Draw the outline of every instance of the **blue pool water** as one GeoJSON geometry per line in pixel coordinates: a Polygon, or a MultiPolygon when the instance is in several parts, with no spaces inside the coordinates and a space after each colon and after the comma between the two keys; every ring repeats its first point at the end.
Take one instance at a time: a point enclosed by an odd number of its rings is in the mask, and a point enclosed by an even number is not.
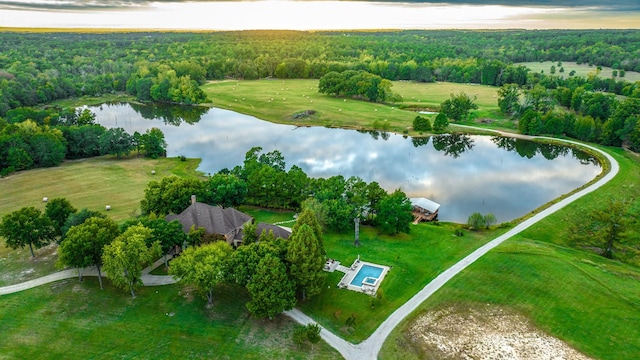
{"type": "Polygon", "coordinates": [[[370,277],[378,279],[384,269],[379,267],[368,265],[363,265],[354,278],[350,284],[354,286],[362,286],[363,280],[368,277],[370,277]]]}

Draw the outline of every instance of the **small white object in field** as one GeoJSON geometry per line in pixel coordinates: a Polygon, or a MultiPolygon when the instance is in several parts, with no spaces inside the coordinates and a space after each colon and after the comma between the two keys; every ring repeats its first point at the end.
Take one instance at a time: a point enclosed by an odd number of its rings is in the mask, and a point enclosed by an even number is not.
{"type": "Polygon", "coordinates": [[[105,210],[106,208],[106,212],[107,211],[111,210],[111,206],[110,205],[106,205],[105,210]]]}
{"type": "Polygon", "coordinates": [[[48,200],[48,198],[47,197],[43,197],[43,202],[47,202],[48,200]]]}
{"type": "Polygon", "coordinates": [[[153,175],[155,175],[156,174],[155,170],[152,170],[151,173],[153,175]]]}

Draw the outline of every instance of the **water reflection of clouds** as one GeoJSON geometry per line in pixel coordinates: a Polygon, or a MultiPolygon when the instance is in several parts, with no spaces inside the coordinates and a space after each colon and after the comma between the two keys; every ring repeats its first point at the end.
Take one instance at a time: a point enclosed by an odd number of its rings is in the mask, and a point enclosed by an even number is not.
{"type": "Polygon", "coordinates": [[[285,158],[288,168],[296,164],[311,177],[358,176],[368,182],[376,181],[389,192],[400,187],[409,197],[427,197],[442,204],[440,220],[464,222],[472,212],[494,213],[499,221],[507,221],[523,215],[550,200],[584,184],[597,175],[599,168],[592,165],[582,165],[568,153],[551,161],[538,154],[529,159],[497,147],[488,137],[473,137],[474,148],[455,159],[435,150],[432,141],[422,146],[414,147],[410,139],[393,134],[386,140],[375,140],[368,134],[355,131],[316,127],[312,128],[273,124],[226,110],[212,109],[197,124],[175,127],[156,121],[144,120],[128,105],[104,106],[102,111],[95,108],[98,120],[106,126],[121,126],[131,133],[138,131],[142,133],[152,127],[159,127],[166,135],[169,156],[183,155],[202,159],[199,169],[206,173],[214,173],[223,168],[231,168],[242,163],[248,150],[258,145],[266,152],[278,149],[285,158]]]}

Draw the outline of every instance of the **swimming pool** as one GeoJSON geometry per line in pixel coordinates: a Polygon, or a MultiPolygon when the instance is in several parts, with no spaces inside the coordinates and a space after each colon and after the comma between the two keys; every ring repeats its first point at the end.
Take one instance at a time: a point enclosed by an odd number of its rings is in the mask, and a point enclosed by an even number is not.
{"type": "Polygon", "coordinates": [[[371,278],[378,279],[382,273],[384,269],[380,267],[365,264],[364,263],[358,272],[349,285],[361,287],[365,279],[367,279],[369,285],[371,280],[366,278],[371,278]]]}

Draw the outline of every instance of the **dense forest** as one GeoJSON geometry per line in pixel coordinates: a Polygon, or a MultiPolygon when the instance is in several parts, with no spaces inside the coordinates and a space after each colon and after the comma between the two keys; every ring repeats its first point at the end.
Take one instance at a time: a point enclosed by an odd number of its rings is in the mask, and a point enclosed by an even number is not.
{"type": "MultiPolygon", "coordinates": [[[[165,32],[99,33],[36,33],[0,32],[0,116],[5,116],[9,109],[46,103],[53,100],[76,96],[128,91],[140,100],[190,104],[205,101],[204,96],[197,86],[207,80],[228,78],[253,79],[270,77],[285,78],[319,78],[331,71],[364,70],[388,80],[443,81],[479,83],[499,86],[510,83],[529,86],[542,81],[550,82],[555,86],[566,86],[566,81],[557,76],[533,74],[515,63],[529,61],[572,61],[628,71],[640,71],[640,33],[636,31],[617,30],[481,31],[413,31],[347,32],[248,31],[199,33],[165,32]]],[[[621,79],[605,79],[594,77],[592,88],[630,96],[638,87],[621,79]]]]}
{"type": "MultiPolygon", "coordinates": [[[[90,114],[50,107],[42,111],[31,107],[70,97],[126,92],[145,102],[193,105],[207,101],[200,85],[212,79],[305,78],[321,79],[319,91],[331,94],[346,94],[374,101],[401,101],[390,90],[390,80],[409,80],[421,82],[446,81],[500,86],[498,104],[504,113],[518,119],[521,133],[560,135],[617,146],[625,145],[640,151],[640,84],[625,81],[625,71],[640,71],[640,32],[628,30],[558,30],[540,31],[510,30],[492,31],[403,31],[335,32],[250,31],[186,33],[182,32],[53,33],[0,32],[0,170],[2,176],[18,170],[59,164],[63,158],[78,158],[107,153],[118,154],[135,146],[150,156],[160,156],[164,151],[149,151],[155,144],[140,145],[143,134],[116,134],[93,124],[90,114]],[[614,68],[616,76],[608,78],[592,75],[585,77],[563,76],[562,60],[614,68]],[[518,62],[557,61],[559,73],[533,73],[518,62]],[[557,112],[556,104],[565,109],[557,112]],[[618,100],[614,95],[627,96],[618,100]]],[[[201,110],[190,106],[194,119],[201,110]]],[[[168,112],[167,119],[175,117],[168,112]]]]}

